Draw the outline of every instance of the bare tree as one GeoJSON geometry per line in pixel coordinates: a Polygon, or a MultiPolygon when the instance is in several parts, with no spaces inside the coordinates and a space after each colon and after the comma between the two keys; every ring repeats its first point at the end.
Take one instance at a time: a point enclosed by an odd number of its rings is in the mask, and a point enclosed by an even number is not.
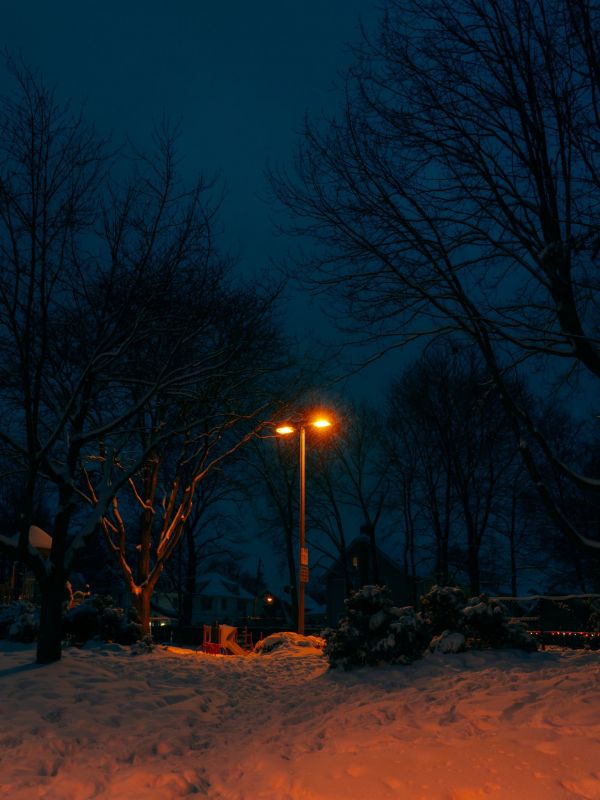
{"type": "Polygon", "coordinates": [[[388,0],[378,31],[364,42],[348,78],[343,111],[325,125],[308,125],[293,175],[274,175],[274,190],[293,215],[292,229],[319,242],[314,259],[302,269],[314,288],[330,291],[344,306],[345,317],[384,350],[423,336],[459,331],[478,346],[509,416],[524,462],[554,523],[579,545],[592,550],[600,549],[600,539],[579,530],[544,477],[548,461],[583,490],[599,491],[600,481],[561,461],[536,423],[535,405],[527,405],[512,390],[515,369],[535,370],[537,394],[565,403],[578,402],[589,415],[600,377],[600,332],[597,271],[599,174],[600,10],[587,0],[451,0],[388,0]]]}
{"type": "MultiPolygon", "coordinates": [[[[222,281],[224,265],[215,250],[211,225],[218,208],[209,201],[211,187],[201,178],[186,187],[177,177],[174,135],[166,128],[158,132],[154,156],[133,155],[131,177],[118,182],[110,178],[115,161],[82,117],[59,103],[37,74],[9,63],[15,79],[15,93],[0,100],[0,440],[2,458],[20,478],[24,487],[18,539],[0,535],[0,547],[33,569],[41,591],[41,615],[37,657],[40,664],[61,658],[61,615],[66,579],[87,539],[98,530],[116,496],[142,472],[150,485],[155,454],[176,438],[189,442],[210,416],[190,417],[189,408],[200,398],[211,397],[211,388],[237,369],[233,348],[220,351],[213,341],[201,347],[202,331],[213,328],[203,316],[181,314],[176,304],[187,279],[190,296],[222,281]],[[29,529],[41,493],[53,508],[51,553],[47,560],[29,545],[29,529]],[[89,502],[86,514],[76,514],[84,496],[89,502]]],[[[222,426],[227,430],[235,416],[246,419],[248,407],[237,412],[233,405],[222,410],[222,426]]],[[[181,500],[173,495],[173,508],[187,514],[192,497],[181,500]]],[[[118,174],[125,175],[124,162],[117,162],[118,174]]],[[[171,534],[163,546],[171,548],[171,534]]]]}
{"type": "Polygon", "coordinates": [[[410,366],[393,386],[389,398],[389,444],[395,465],[400,465],[400,482],[405,478],[407,457],[415,472],[410,478],[414,497],[401,497],[402,504],[421,505],[436,540],[436,577],[439,583],[447,583],[449,578],[449,553],[452,546],[464,556],[456,567],[467,575],[471,592],[477,595],[481,589],[481,548],[494,533],[497,521],[516,479],[517,451],[506,415],[494,386],[485,370],[472,353],[464,352],[454,346],[423,353],[418,362],[410,366]]]}
{"type": "Polygon", "coordinates": [[[288,442],[283,442],[272,433],[263,440],[258,441],[247,459],[248,476],[254,475],[249,485],[254,507],[263,527],[269,534],[275,551],[283,554],[282,562],[285,567],[290,589],[291,617],[293,621],[298,620],[298,566],[297,555],[298,521],[298,450],[288,442]]]}
{"type": "MultiPolygon", "coordinates": [[[[215,470],[232,457],[260,431],[272,410],[273,392],[267,377],[276,371],[281,378],[284,363],[271,320],[272,298],[262,298],[248,291],[237,292],[220,287],[212,294],[192,292],[187,303],[181,298],[175,307],[189,319],[196,319],[196,333],[191,340],[192,351],[180,366],[187,395],[173,394],[171,387],[165,392],[157,392],[151,404],[151,420],[141,428],[140,448],[146,455],[142,468],[127,480],[131,498],[137,507],[138,514],[121,513],[121,493],[115,494],[108,512],[103,516],[102,523],[107,540],[120,565],[144,632],[150,633],[150,611],[152,594],[167,562],[177,548],[191,513],[198,488],[215,470]],[[195,381],[190,380],[187,371],[192,364],[203,365],[195,381]],[[151,445],[159,432],[170,429],[170,435],[163,433],[161,444],[151,445]],[[136,541],[135,549],[128,548],[128,539],[136,541]]],[[[189,293],[194,286],[190,276],[185,275],[184,290],[189,293]]],[[[162,361],[162,346],[153,353],[162,361]]],[[[169,332],[163,332],[162,343],[168,342],[169,332]]],[[[91,481],[90,490],[95,494],[91,481]]]]}
{"type": "Polygon", "coordinates": [[[197,590],[197,583],[202,573],[215,558],[235,561],[246,540],[243,534],[247,521],[241,512],[246,503],[240,471],[241,461],[233,457],[233,471],[231,458],[211,471],[200,483],[196,491],[192,510],[184,525],[181,541],[174,558],[164,565],[167,579],[177,596],[178,619],[181,624],[190,625],[192,620],[194,599],[197,590]]]}
{"type": "Polygon", "coordinates": [[[455,577],[450,571],[449,550],[457,514],[455,496],[452,490],[451,473],[446,468],[435,438],[435,433],[429,429],[431,420],[421,418],[421,407],[415,415],[415,405],[407,402],[397,383],[391,387],[388,403],[388,416],[389,420],[386,443],[390,458],[390,476],[392,480],[391,502],[399,512],[403,523],[405,562],[408,574],[417,577],[416,563],[419,549],[425,552],[425,562],[431,561],[426,556],[433,550],[433,564],[427,566],[428,571],[435,575],[437,585],[448,585],[455,577]]]}
{"type": "MultiPolygon", "coordinates": [[[[323,532],[334,548],[335,557],[340,557],[346,573],[348,569],[346,552],[348,522],[355,527],[351,535],[352,539],[360,531],[368,537],[373,581],[379,582],[378,555],[379,535],[389,502],[390,484],[386,452],[383,448],[382,422],[381,413],[375,408],[363,403],[358,403],[340,414],[341,418],[336,434],[326,446],[315,449],[310,470],[311,480],[311,530],[323,532]]],[[[347,572],[346,579],[349,587],[351,582],[347,572]]]]}

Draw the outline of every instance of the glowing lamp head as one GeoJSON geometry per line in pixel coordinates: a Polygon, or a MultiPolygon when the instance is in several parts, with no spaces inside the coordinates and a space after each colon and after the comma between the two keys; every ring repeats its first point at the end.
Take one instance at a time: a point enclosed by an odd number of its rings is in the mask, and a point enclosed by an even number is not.
{"type": "Polygon", "coordinates": [[[291,426],[286,424],[284,425],[278,426],[276,429],[276,433],[282,435],[288,435],[294,432],[296,430],[291,426]]]}
{"type": "Polygon", "coordinates": [[[328,420],[324,418],[319,418],[311,422],[311,426],[318,428],[325,428],[330,427],[332,423],[328,420]]]}

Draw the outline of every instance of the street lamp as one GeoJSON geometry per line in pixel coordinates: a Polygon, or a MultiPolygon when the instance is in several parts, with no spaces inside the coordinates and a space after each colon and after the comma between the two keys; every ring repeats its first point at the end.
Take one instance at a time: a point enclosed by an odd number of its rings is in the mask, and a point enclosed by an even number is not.
{"type": "Polygon", "coordinates": [[[289,424],[282,425],[276,428],[276,433],[283,435],[289,435],[299,430],[300,438],[300,499],[299,522],[299,565],[298,598],[298,610],[297,633],[304,635],[305,600],[305,586],[309,579],[308,562],[308,549],[305,545],[305,502],[306,488],[305,475],[306,453],[306,427],[310,426],[319,429],[331,427],[331,422],[323,417],[318,417],[312,420],[299,422],[296,427],[289,424]]]}

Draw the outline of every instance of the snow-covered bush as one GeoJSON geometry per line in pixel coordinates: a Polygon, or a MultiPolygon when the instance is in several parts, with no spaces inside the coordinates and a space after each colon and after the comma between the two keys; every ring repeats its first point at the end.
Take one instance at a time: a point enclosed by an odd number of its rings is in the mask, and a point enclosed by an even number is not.
{"type": "Polygon", "coordinates": [[[468,648],[490,648],[513,647],[528,650],[536,649],[535,642],[521,623],[510,623],[508,609],[501,603],[484,595],[477,596],[467,600],[462,590],[457,587],[446,587],[434,586],[431,591],[421,598],[423,616],[430,627],[433,638],[429,649],[438,652],[453,652],[468,648]]]}
{"type": "Polygon", "coordinates": [[[9,630],[11,626],[20,612],[20,609],[23,604],[14,602],[0,604],[0,639],[7,639],[9,630]]]}
{"type": "Polygon", "coordinates": [[[588,611],[588,615],[586,629],[592,632],[600,632],[600,604],[597,600],[589,601],[588,611]]]}
{"type": "Polygon", "coordinates": [[[0,638],[4,638],[24,642],[31,642],[36,639],[39,628],[39,610],[33,604],[23,601],[13,602],[0,606],[0,638]]]}
{"type": "Polygon", "coordinates": [[[421,610],[424,618],[430,628],[433,635],[437,636],[446,631],[458,631],[462,629],[463,623],[463,612],[466,602],[466,596],[460,588],[452,586],[439,586],[435,585],[427,594],[421,597],[421,610]]]}
{"type": "Polygon", "coordinates": [[[382,661],[390,663],[407,663],[421,656],[426,648],[429,640],[426,623],[420,613],[415,612],[414,608],[409,606],[400,608],[392,606],[389,611],[392,616],[391,620],[387,620],[388,635],[377,642],[373,648],[373,653],[382,661]]]}
{"type": "Polygon", "coordinates": [[[472,648],[492,648],[511,647],[535,651],[536,643],[521,623],[511,623],[504,605],[483,595],[467,600],[462,590],[456,587],[435,587],[421,599],[423,611],[419,614],[412,607],[398,608],[393,606],[389,589],[376,586],[366,586],[353,594],[345,601],[347,612],[336,629],[328,629],[322,634],[326,640],[324,652],[332,667],[340,666],[346,669],[367,665],[407,663],[423,655],[425,651],[448,654],[472,648]]]}
{"type": "Polygon", "coordinates": [[[509,621],[507,611],[504,605],[498,601],[481,594],[480,596],[471,598],[463,610],[464,626],[468,646],[479,648],[490,648],[513,647],[528,650],[536,650],[536,644],[534,640],[527,632],[524,626],[520,623],[513,623],[509,621]]]}
{"type": "Polygon", "coordinates": [[[390,593],[386,587],[364,586],[345,600],[347,615],[341,620],[337,629],[328,629],[322,633],[326,641],[324,653],[328,658],[331,666],[349,669],[353,667],[386,663],[407,663],[421,656],[428,644],[427,627],[422,617],[412,607],[398,608],[393,606],[390,593]]]}
{"type": "Polygon", "coordinates": [[[95,637],[122,644],[130,644],[141,639],[142,635],[141,627],[135,618],[134,613],[125,611],[115,605],[111,596],[93,595],[80,604],[66,611],[64,618],[64,632],[79,644],[95,637]]]}

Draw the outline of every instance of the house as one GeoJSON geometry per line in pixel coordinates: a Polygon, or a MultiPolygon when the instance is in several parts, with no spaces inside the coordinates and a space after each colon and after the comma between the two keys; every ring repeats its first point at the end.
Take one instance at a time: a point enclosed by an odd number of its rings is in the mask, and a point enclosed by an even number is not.
{"type": "MultiPolygon", "coordinates": [[[[21,600],[33,601],[37,596],[37,587],[34,575],[25,567],[15,560],[3,557],[0,561],[0,603],[21,600]]],[[[49,557],[53,538],[38,526],[31,525],[29,529],[29,545],[34,548],[45,558],[49,557]]],[[[15,533],[11,541],[16,546],[20,535],[15,533]]]]}
{"type": "Polygon", "coordinates": [[[192,614],[192,625],[211,624],[215,622],[230,624],[235,624],[241,619],[252,616],[255,611],[256,598],[235,581],[224,577],[217,573],[207,573],[198,580],[197,589],[193,599],[192,614]]]}
{"type": "Polygon", "coordinates": [[[351,591],[355,591],[363,586],[376,584],[389,587],[395,605],[400,606],[412,605],[430,586],[432,581],[420,578],[415,580],[405,573],[404,569],[378,547],[376,548],[377,570],[374,568],[371,544],[367,535],[361,534],[349,544],[346,550],[347,565],[345,569],[340,556],[325,573],[327,624],[335,627],[345,612],[344,601],[351,591]]]}

